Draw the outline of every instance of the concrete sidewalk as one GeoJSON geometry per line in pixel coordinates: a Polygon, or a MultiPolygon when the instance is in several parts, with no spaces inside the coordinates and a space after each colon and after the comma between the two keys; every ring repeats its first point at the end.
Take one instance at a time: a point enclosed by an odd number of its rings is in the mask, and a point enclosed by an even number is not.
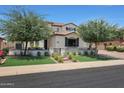
{"type": "Polygon", "coordinates": [[[111,60],[107,61],[99,61],[95,62],[97,61],[91,62],[80,62],[72,63],[56,64],[52,64],[38,65],[22,66],[5,67],[0,67],[0,76],[5,76],[16,75],[27,74],[32,73],[47,72],[57,71],[66,70],[78,69],[89,68],[99,67],[110,66],[120,65],[124,65],[124,60],[111,60]]]}

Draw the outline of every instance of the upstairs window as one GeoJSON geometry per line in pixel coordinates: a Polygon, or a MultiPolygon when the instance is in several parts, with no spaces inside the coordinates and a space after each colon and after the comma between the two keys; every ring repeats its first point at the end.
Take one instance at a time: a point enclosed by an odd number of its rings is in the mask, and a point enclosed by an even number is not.
{"type": "Polygon", "coordinates": [[[57,28],[57,32],[59,32],[59,28],[57,28]]]}
{"type": "Polygon", "coordinates": [[[66,30],[69,31],[76,31],[76,28],[68,27],[66,27],[66,30]]]}

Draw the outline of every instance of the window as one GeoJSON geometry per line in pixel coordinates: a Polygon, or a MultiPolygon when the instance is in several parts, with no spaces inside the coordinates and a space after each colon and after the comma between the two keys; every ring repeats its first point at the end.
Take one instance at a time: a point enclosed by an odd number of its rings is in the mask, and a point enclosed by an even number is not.
{"type": "Polygon", "coordinates": [[[68,27],[66,27],[66,30],[69,31],[76,31],[76,28],[68,27]]]}
{"type": "Polygon", "coordinates": [[[22,49],[22,44],[20,43],[16,43],[16,49],[22,49]]]}
{"type": "Polygon", "coordinates": [[[59,28],[57,28],[57,32],[59,32],[59,28]]]}
{"type": "Polygon", "coordinates": [[[68,30],[68,27],[66,27],[66,30],[68,30]]]}
{"type": "Polygon", "coordinates": [[[80,46],[79,45],[79,38],[73,39],[72,39],[65,37],[65,46],[72,47],[80,46]]]}

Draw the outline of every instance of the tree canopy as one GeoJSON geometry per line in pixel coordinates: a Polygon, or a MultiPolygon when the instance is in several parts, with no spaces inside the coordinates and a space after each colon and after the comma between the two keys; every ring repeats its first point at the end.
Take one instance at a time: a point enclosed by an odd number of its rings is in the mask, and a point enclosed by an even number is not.
{"type": "Polygon", "coordinates": [[[111,40],[115,38],[116,38],[115,31],[116,33],[117,27],[116,25],[111,25],[106,22],[107,21],[101,20],[93,20],[89,21],[89,22],[85,24],[81,24],[78,29],[78,32],[81,38],[85,41],[89,43],[95,43],[97,48],[97,43],[99,42],[103,42],[111,40]]]}
{"type": "Polygon", "coordinates": [[[25,51],[26,52],[28,42],[31,41],[37,41],[49,38],[49,37],[52,33],[51,29],[49,28],[47,23],[44,19],[43,16],[40,15],[31,11],[27,10],[23,8],[15,8],[6,13],[4,13],[5,19],[1,19],[0,22],[1,22],[0,25],[0,30],[5,34],[8,39],[8,40],[13,41],[17,41],[26,42],[25,51]]]}

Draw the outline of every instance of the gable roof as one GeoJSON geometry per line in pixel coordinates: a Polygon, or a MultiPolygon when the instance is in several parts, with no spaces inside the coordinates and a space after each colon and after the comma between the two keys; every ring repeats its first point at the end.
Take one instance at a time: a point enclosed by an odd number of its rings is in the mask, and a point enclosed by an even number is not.
{"type": "Polygon", "coordinates": [[[67,23],[63,25],[74,24],[72,25],[78,26],[76,24],[72,23],[67,23]]]}
{"type": "Polygon", "coordinates": [[[63,26],[64,24],[63,23],[53,22],[47,22],[53,26],[63,26]]]}
{"type": "Polygon", "coordinates": [[[52,22],[48,21],[48,24],[51,24],[53,26],[61,26],[61,27],[69,24],[73,24],[73,25],[77,26],[77,25],[71,22],[69,23],[65,23],[67,24],[56,22],[52,22]]]}

